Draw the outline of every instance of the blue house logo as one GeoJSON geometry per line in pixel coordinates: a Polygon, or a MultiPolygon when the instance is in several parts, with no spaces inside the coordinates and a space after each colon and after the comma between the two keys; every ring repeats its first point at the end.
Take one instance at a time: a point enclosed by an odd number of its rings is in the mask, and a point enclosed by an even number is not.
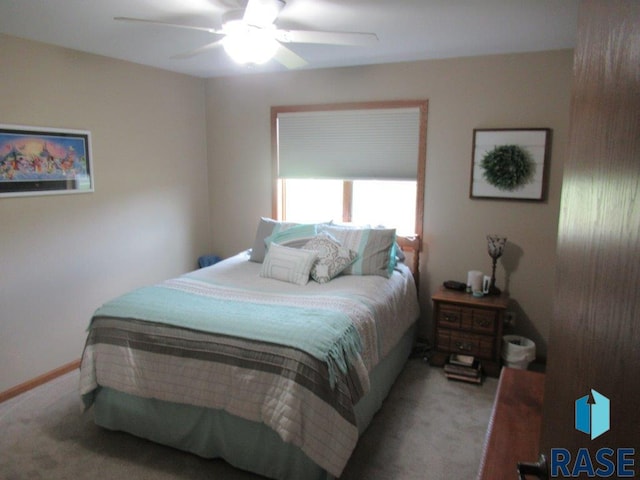
{"type": "MultiPolygon", "coordinates": [[[[573,452],[565,448],[550,448],[549,474],[551,478],[582,478],[589,477],[610,478],[615,475],[617,479],[626,478],[636,478],[635,465],[635,448],[623,447],[614,448],[603,447],[594,452],[587,448],[582,447],[573,452]]],[[[580,398],[575,401],[575,429],[588,435],[593,440],[610,430],[610,399],[592,389],[589,394],[580,398]]]]}
{"type": "Polygon", "coordinates": [[[580,431],[586,434],[590,434],[592,440],[607,432],[610,428],[610,400],[606,397],[595,390],[591,389],[591,394],[582,397],[575,401],[575,428],[580,431]]]}

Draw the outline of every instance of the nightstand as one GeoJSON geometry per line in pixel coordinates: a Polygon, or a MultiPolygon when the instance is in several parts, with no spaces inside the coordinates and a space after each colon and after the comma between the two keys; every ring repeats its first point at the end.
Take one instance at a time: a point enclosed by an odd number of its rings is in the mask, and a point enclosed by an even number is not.
{"type": "Polygon", "coordinates": [[[508,296],[504,294],[475,297],[471,294],[447,289],[441,287],[432,297],[434,308],[434,317],[433,338],[435,347],[430,360],[431,365],[441,366],[445,364],[447,359],[451,353],[458,353],[468,355],[472,355],[480,360],[484,371],[488,376],[499,377],[501,366],[500,354],[501,350],[504,315],[508,305],[508,296]]]}

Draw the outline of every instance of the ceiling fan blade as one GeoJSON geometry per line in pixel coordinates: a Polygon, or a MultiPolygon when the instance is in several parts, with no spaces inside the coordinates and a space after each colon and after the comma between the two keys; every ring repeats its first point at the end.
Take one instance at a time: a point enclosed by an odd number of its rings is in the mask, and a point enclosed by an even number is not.
{"type": "Polygon", "coordinates": [[[291,50],[283,45],[279,44],[273,59],[284,66],[289,69],[293,69],[300,68],[308,64],[308,62],[291,50]]]}
{"type": "Polygon", "coordinates": [[[278,41],[286,43],[300,43],[323,44],[353,46],[364,46],[373,45],[378,42],[378,37],[372,33],[346,32],[315,31],[299,30],[291,30],[275,29],[274,36],[278,41]]]}
{"type": "Polygon", "coordinates": [[[243,17],[243,21],[247,24],[259,27],[265,27],[273,24],[285,4],[284,0],[249,0],[246,7],[243,17]]]}
{"type": "Polygon", "coordinates": [[[221,39],[205,45],[196,49],[186,52],[172,56],[171,59],[187,59],[206,52],[221,46],[224,39],[221,39]]]}
{"type": "Polygon", "coordinates": [[[160,26],[178,28],[194,30],[205,31],[209,33],[216,34],[223,34],[224,32],[220,30],[214,28],[200,27],[181,24],[177,24],[159,21],[127,17],[114,17],[114,20],[119,21],[131,22],[138,23],[143,23],[160,26]]]}

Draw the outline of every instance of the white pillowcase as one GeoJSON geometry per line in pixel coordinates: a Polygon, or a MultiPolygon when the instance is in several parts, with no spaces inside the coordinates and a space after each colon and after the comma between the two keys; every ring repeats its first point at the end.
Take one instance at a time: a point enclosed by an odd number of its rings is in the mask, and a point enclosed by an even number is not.
{"type": "Polygon", "coordinates": [[[269,248],[261,268],[260,276],[283,281],[300,285],[305,285],[308,283],[311,269],[318,257],[316,251],[298,249],[284,246],[272,243],[269,248]]]}

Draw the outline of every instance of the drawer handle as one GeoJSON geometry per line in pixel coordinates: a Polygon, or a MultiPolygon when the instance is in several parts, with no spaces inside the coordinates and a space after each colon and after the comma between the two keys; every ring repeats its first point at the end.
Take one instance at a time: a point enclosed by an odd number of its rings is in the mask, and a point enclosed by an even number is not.
{"type": "Polygon", "coordinates": [[[477,324],[482,327],[487,327],[491,325],[491,320],[485,319],[481,319],[476,321],[477,324]]]}
{"type": "Polygon", "coordinates": [[[455,344],[458,349],[458,350],[462,351],[471,352],[472,350],[472,344],[468,343],[464,343],[459,341],[456,341],[455,344]]]}
{"type": "Polygon", "coordinates": [[[445,314],[444,317],[444,321],[447,322],[453,323],[454,322],[458,322],[458,316],[456,315],[445,314]]]}

